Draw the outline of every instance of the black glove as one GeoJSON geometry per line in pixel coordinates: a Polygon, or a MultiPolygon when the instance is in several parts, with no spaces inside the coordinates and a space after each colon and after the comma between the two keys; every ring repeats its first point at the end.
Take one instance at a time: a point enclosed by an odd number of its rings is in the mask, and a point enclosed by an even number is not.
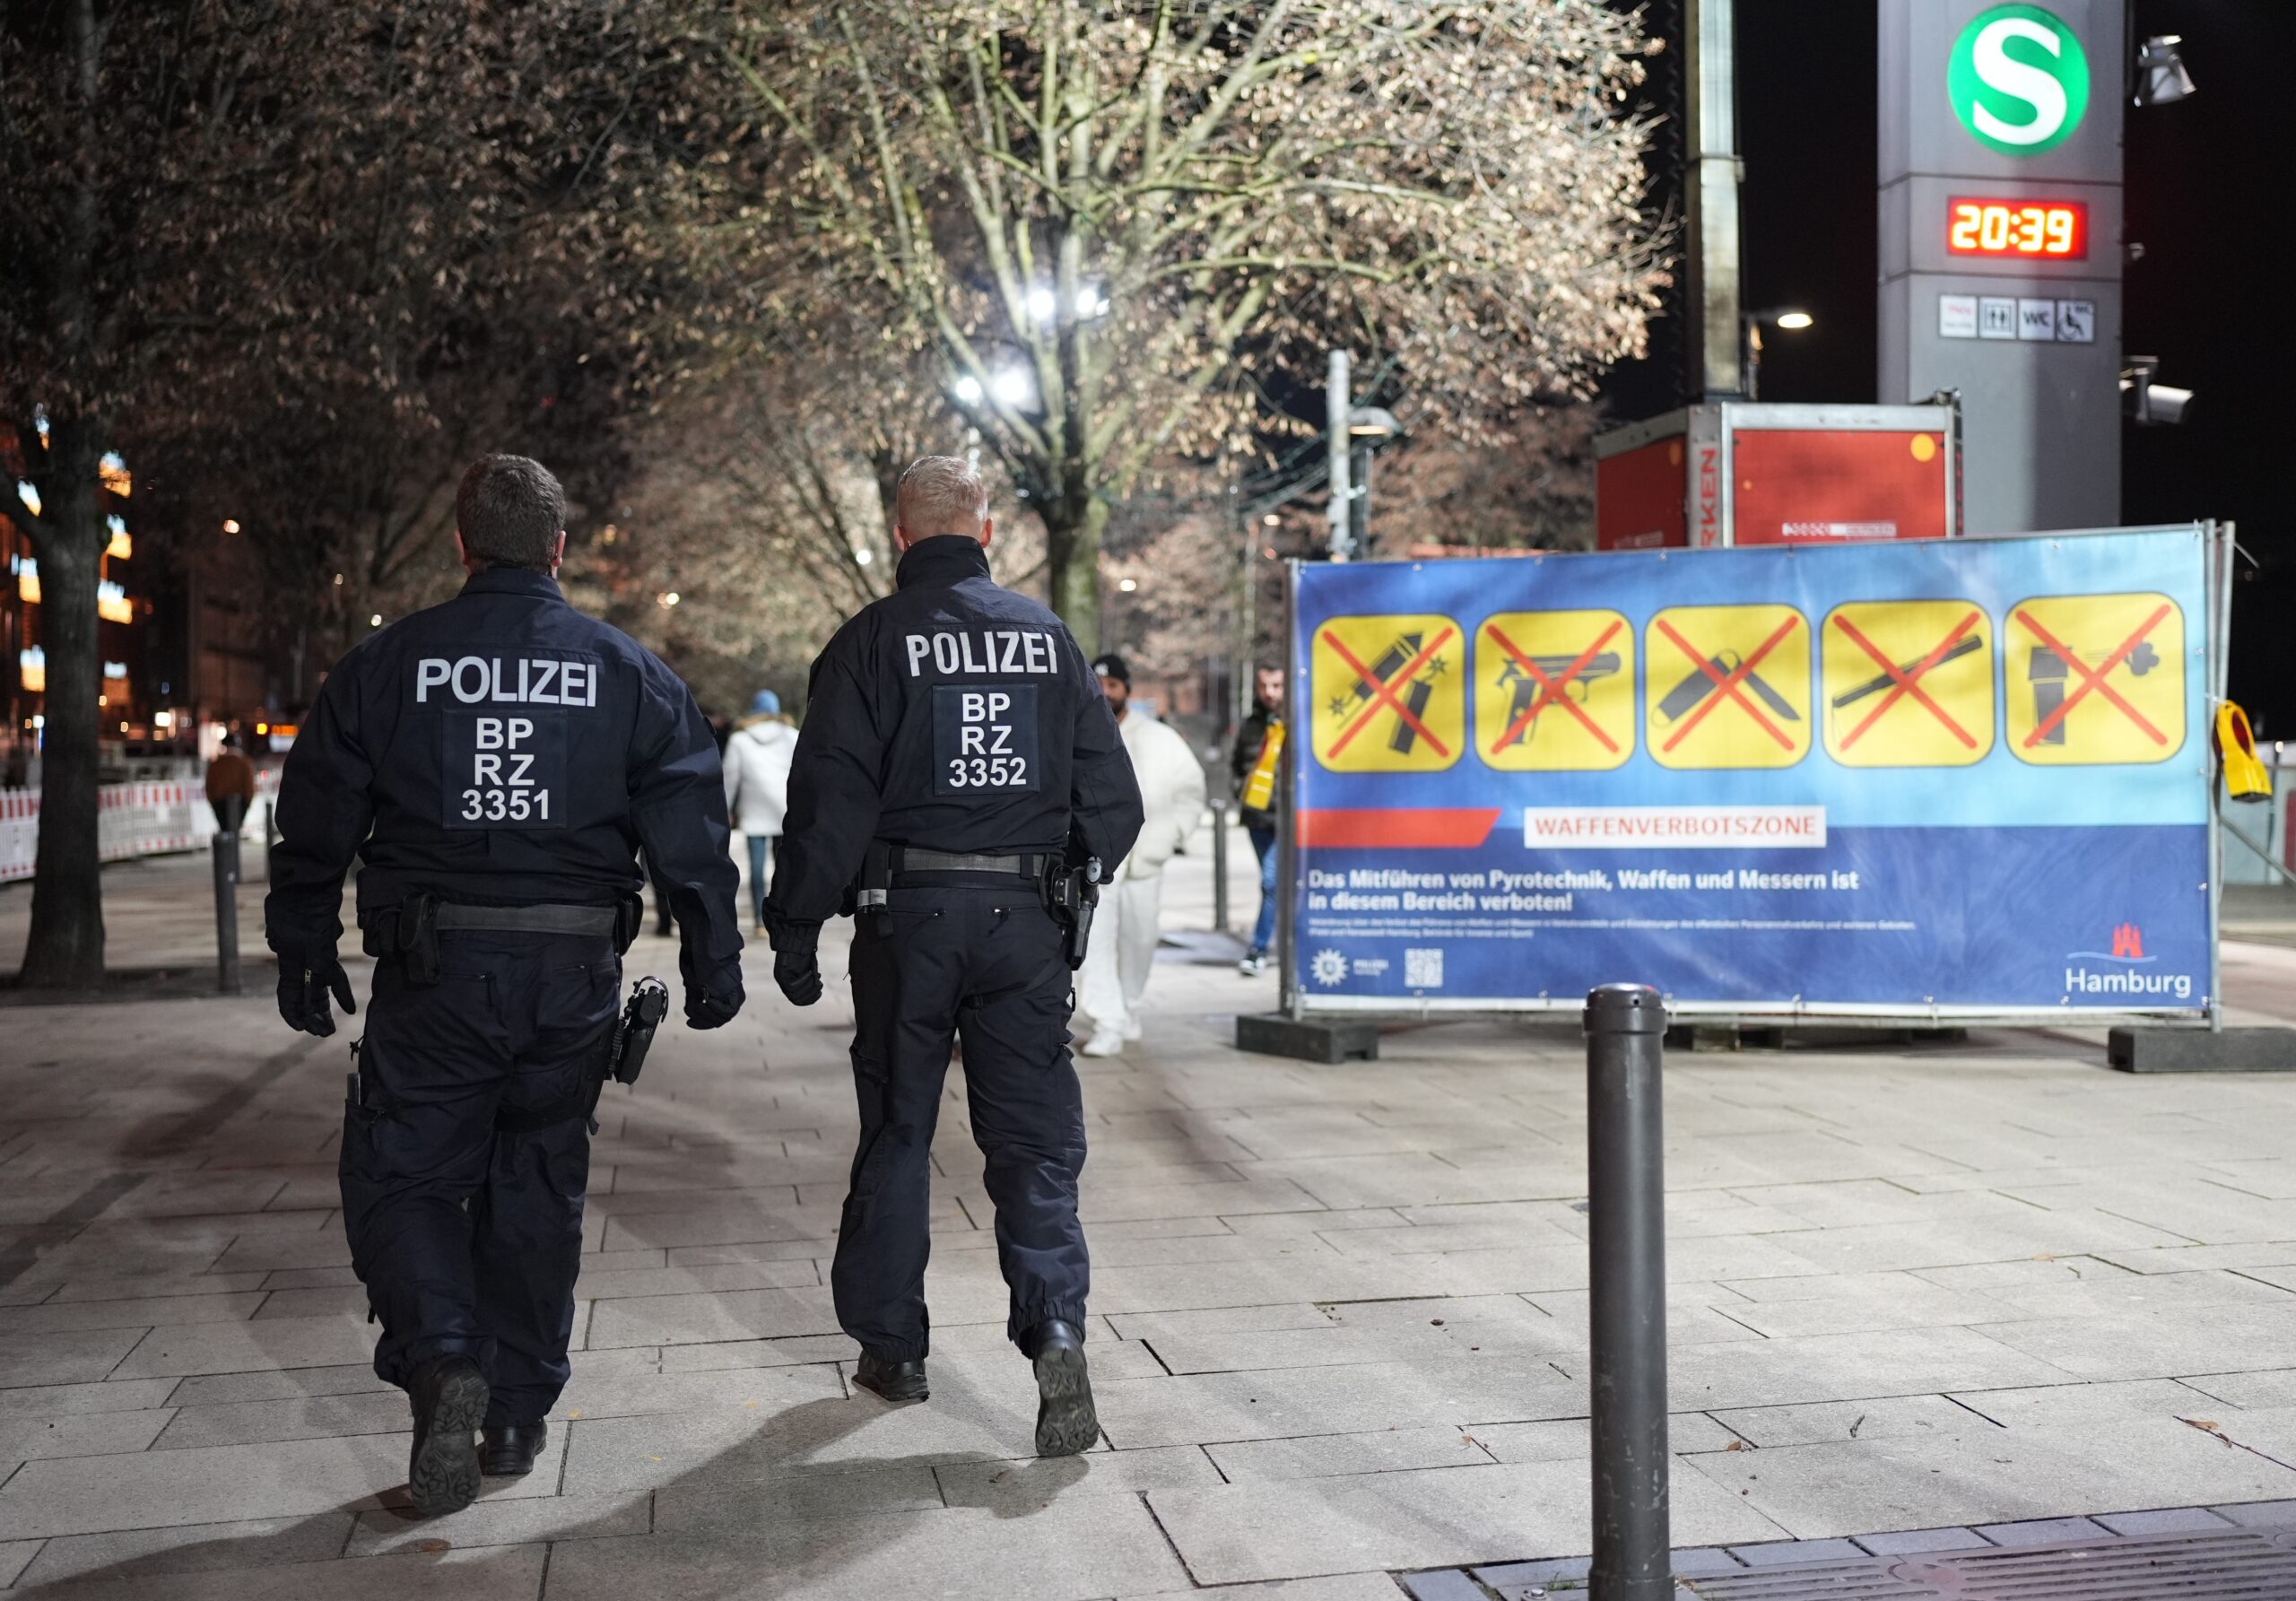
{"type": "Polygon", "coordinates": [[[738,1014],[746,996],[737,984],[727,989],[687,989],[684,1014],[687,1026],[699,1031],[718,1028],[733,1020],[738,1014]]]}
{"type": "Polygon", "coordinates": [[[816,1003],[823,994],[824,987],[814,950],[809,947],[802,951],[791,950],[777,951],[773,971],[776,983],[788,1000],[797,1006],[808,1006],[816,1003]]]}
{"type": "Polygon", "coordinates": [[[334,955],[301,955],[287,952],[279,954],[278,1006],[281,1015],[290,1027],[321,1038],[331,1037],[336,1030],[328,1003],[330,992],[346,1014],[355,1014],[356,1008],[348,975],[334,955]]]}
{"type": "Polygon", "coordinates": [[[770,920],[770,935],[775,952],[774,979],[787,998],[796,1006],[808,1006],[816,1003],[823,994],[823,984],[816,956],[819,924],[770,920]]]}

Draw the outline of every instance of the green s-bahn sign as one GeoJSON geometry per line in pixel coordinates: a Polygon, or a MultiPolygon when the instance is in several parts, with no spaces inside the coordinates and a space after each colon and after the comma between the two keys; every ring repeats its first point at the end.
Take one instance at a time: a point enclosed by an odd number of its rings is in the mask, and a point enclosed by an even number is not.
{"type": "Polygon", "coordinates": [[[1956,117],[1974,139],[1989,149],[2009,155],[2035,155],[2061,144],[2078,126],[2090,101],[2091,74],[2084,50],[2071,27],[2039,5],[2020,3],[1995,5],[1977,14],[1959,34],[1949,57],[1946,89],[1956,117]]]}

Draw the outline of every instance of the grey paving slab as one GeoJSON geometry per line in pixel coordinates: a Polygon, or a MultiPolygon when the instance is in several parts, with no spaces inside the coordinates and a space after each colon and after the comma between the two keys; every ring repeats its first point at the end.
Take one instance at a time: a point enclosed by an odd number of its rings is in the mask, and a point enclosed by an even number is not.
{"type": "Polygon", "coordinates": [[[2155,1308],[2141,1314],[2045,1318],[1979,1326],[1976,1331],[2083,1379],[2114,1380],[2224,1370],[2229,1364],[2262,1369],[2296,1368],[2296,1308],[2269,1304],[2155,1308]]]}
{"type": "Polygon", "coordinates": [[[550,1496],[511,1501],[484,1500],[447,1518],[422,1518],[404,1509],[359,1513],[342,1555],[361,1557],[427,1549],[444,1540],[455,1550],[639,1535],[650,1532],[653,1521],[652,1498],[643,1493],[550,1496]]]}
{"type": "Polygon", "coordinates": [[[401,1393],[376,1376],[370,1362],[192,1376],[184,1379],[144,1381],[169,1386],[164,1397],[170,1405],[186,1408],[231,1405],[239,1403],[377,1392],[401,1393]]]}
{"type": "Polygon", "coordinates": [[[93,1456],[146,1449],[172,1415],[165,1411],[92,1413],[42,1419],[28,1418],[0,1421],[0,1461],[17,1461],[57,1457],[93,1456]]]}
{"type": "Polygon", "coordinates": [[[91,1413],[149,1410],[165,1405],[177,1384],[172,1379],[36,1386],[0,1389],[0,1420],[70,1416],[91,1413]]]}
{"type": "MultiPolygon", "coordinates": [[[[1552,1463],[1408,1471],[1335,1478],[1240,1484],[1210,1490],[1152,1492],[1147,1499],[1198,1582],[1213,1585],[1383,1568],[1396,1570],[1498,1562],[1512,1557],[1571,1553],[1587,1549],[1590,1490],[1582,1464],[1552,1463]]],[[[1685,1543],[1749,1541],[1779,1536],[1777,1526],[1698,1475],[1678,1474],[1671,1510],[1675,1538],[1685,1543]]]]}
{"type": "MultiPolygon", "coordinates": [[[[1223,1588],[1215,1601],[1398,1601],[1402,1593],[1395,1578],[1384,1572],[1365,1573],[1223,1588]]],[[[1187,1591],[1159,1593],[1164,1597],[1187,1596],[1193,1601],[1204,1601],[1204,1591],[1193,1588],[1187,1591]]],[[[1152,1601],[1147,1595],[1118,1597],[1116,1601],[1152,1601]]]]}
{"type": "Polygon", "coordinates": [[[410,1426],[410,1405],[403,1393],[390,1389],[328,1396],[180,1407],[155,1441],[156,1449],[175,1449],[407,1431],[410,1426]]]}
{"type": "Polygon", "coordinates": [[[40,1592],[59,1601],[306,1601],[323,1595],[330,1601],[402,1601],[413,1593],[429,1601],[531,1601],[539,1595],[548,1553],[537,1545],[347,1560],[113,1578],[93,1575],[40,1592]]]}
{"type": "Polygon", "coordinates": [[[1673,1354],[1669,1365],[1670,1400],[1674,1410],[1724,1410],[1822,1401],[1861,1391],[1912,1394],[2070,1381],[2072,1372],[1970,1328],[1948,1327],[1920,1330],[1891,1330],[1691,1346],[1673,1354]]]}
{"type": "Polygon", "coordinates": [[[1480,1437],[1457,1426],[1439,1425],[1422,1428],[1396,1428],[1362,1433],[1315,1435],[1292,1439],[1225,1442],[1202,1448],[1227,1481],[1283,1480],[1422,1468],[1488,1465],[1497,1458],[1480,1443],[1480,1437]]]}
{"type": "Polygon", "coordinates": [[[0,1543],[0,1587],[12,1586],[38,1553],[42,1543],[38,1541],[14,1541],[0,1543]]]}
{"type": "Polygon", "coordinates": [[[355,1318],[335,1317],[315,1318],[274,1318],[230,1323],[176,1324],[153,1327],[115,1370],[114,1377],[131,1378],[257,1371],[280,1368],[353,1363],[371,1357],[376,1331],[355,1318]]]}
{"type": "Polygon", "coordinates": [[[837,1333],[839,1325],[826,1288],[627,1298],[598,1303],[590,1320],[589,1343],[593,1347],[674,1344],[837,1333]]]}
{"type": "Polygon", "coordinates": [[[272,1288],[267,1290],[255,1316],[263,1319],[351,1317],[363,1320],[370,1307],[365,1291],[354,1283],[347,1285],[294,1288],[272,1288]]]}
{"type": "Polygon", "coordinates": [[[2296,1485],[2296,1473],[2168,1420],[2137,1420],[2127,1431],[2111,1437],[2000,1431],[1978,1423],[1978,1449],[1965,1438],[1898,1438],[1700,1455],[1685,1460],[1798,1538],[1863,1535],[1869,1532],[2083,1515],[2092,1509],[2192,1504],[2196,1500],[2260,1498],[2296,1485]]]}
{"type": "Polygon", "coordinates": [[[1913,1435],[1958,1436],[1970,1428],[1973,1421],[1970,1410],[1941,1395],[1914,1395],[1840,1402],[1821,1402],[1792,1405],[1726,1410],[1714,1414],[1718,1422],[1758,1447],[1813,1444],[1913,1435]]]}
{"type": "Polygon", "coordinates": [[[0,1335],[31,1335],[74,1330],[136,1328],[202,1322],[232,1322],[247,1319],[265,1298],[259,1292],[231,1294],[171,1296],[142,1299],[93,1300],[47,1303],[36,1306],[0,1309],[0,1335]]]}
{"type": "Polygon", "coordinates": [[[2233,1525],[2231,1520],[2204,1508],[2193,1507],[2094,1516],[2092,1521],[2119,1536],[2144,1536],[2218,1531],[2233,1525]]]}
{"type": "Polygon", "coordinates": [[[2239,1527],[2279,1527],[2296,1524],[2296,1499],[2276,1499],[2268,1501],[2245,1501],[2216,1505],[2209,1509],[2239,1527]]]}
{"type": "Polygon", "coordinates": [[[144,1275],[67,1280],[57,1284],[47,1301],[51,1304],[84,1301],[238,1295],[263,1288],[265,1275],[256,1272],[187,1275],[144,1275]]]}
{"type": "Polygon", "coordinates": [[[92,1574],[126,1578],[222,1569],[244,1569],[272,1563],[324,1562],[342,1554],[355,1517],[347,1511],[303,1517],[189,1527],[128,1530],[48,1539],[24,1576],[28,1584],[41,1585],[92,1574]]]}
{"type": "MultiPolygon", "coordinates": [[[[1472,1424],[1465,1432],[1498,1461],[1518,1463],[1563,1460],[1587,1460],[1591,1451],[1591,1426],[1588,1418],[1579,1417],[1539,1422],[1472,1424]]],[[[1668,1420],[1668,1446],[1676,1456],[1741,1449],[1746,1443],[1742,1437],[1705,1414],[1672,1414],[1668,1420]]]]}
{"type": "Polygon", "coordinates": [[[874,1601],[913,1590],[918,1574],[932,1574],[940,1601],[1007,1601],[1016,1594],[1062,1601],[1187,1589],[1190,1580],[1143,1504],[1122,1497],[1092,1496],[1056,1501],[1019,1525],[991,1509],[959,1509],[793,1523],[720,1525],[705,1532],[626,1540],[574,1541],[552,1551],[548,1601],[628,1601],[634,1596],[689,1594],[732,1601],[803,1596],[809,1601],[874,1601]]]}
{"type": "Polygon", "coordinates": [[[1249,1374],[1214,1374],[1096,1385],[1099,1415],[1109,1438],[1121,1449],[1178,1443],[1283,1438],[1425,1425],[1432,1420],[1496,1422],[1578,1415],[1586,1410],[1586,1385],[1543,1365],[1530,1369],[1476,1359],[1441,1364],[1367,1364],[1249,1374]]]}
{"type": "MultiPolygon", "coordinates": [[[[551,1416],[591,1419],[644,1414],[734,1409],[770,1416],[804,1403],[844,1397],[846,1390],[833,1364],[817,1362],[803,1366],[761,1367],[686,1374],[595,1376],[578,1370],[551,1416]]],[[[843,1354],[849,1360],[853,1353],[848,1344],[843,1354]]]]}
{"type": "Polygon", "coordinates": [[[1091,1494],[1130,1495],[1149,1490],[1212,1486],[1222,1482],[1222,1473],[1202,1448],[1188,1446],[1128,1451],[1097,1450],[1071,1457],[1043,1459],[1030,1457],[1001,1462],[938,1464],[933,1470],[946,1504],[952,1507],[991,1507],[1019,1517],[1059,1500],[1091,1494]]]}
{"type": "Polygon", "coordinates": [[[0,1336],[0,1387],[52,1386],[98,1380],[109,1377],[146,1333],[143,1328],[101,1329],[0,1336]]]}
{"type": "MultiPolygon", "coordinates": [[[[408,1442],[405,1435],[370,1436],[27,1462],[0,1490],[0,1538],[52,1536],[298,1516],[380,1504],[386,1495],[396,1501],[404,1484],[408,1442]]],[[[512,1498],[548,1492],[550,1475],[522,1480],[489,1482],[487,1495],[512,1498]]]]}
{"type": "Polygon", "coordinates": [[[1932,1552],[1954,1551],[1989,1546],[1991,1543],[1968,1527],[1951,1527],[1860,1534],[1853,1543],[1877,1556],[1917,1555],[1932,1552]]]}
{"type": "Polygon", "coordinates": [[[1811,1563],[1859,1559],[1868,1553],[1848,1539],[1837,1538],[1728,1547],[1726,1554],[1749,1569],[1788,1568],[1811,1563]]]}
{"type": "Polygon", "coordinates": [[[2086,1518],[2073,1517],[1976,1526],[1974,1530],[1994,1544],[2006,1547],[2058,1544],[2100,1538],[2111,1532],[2097,1522],[2086,1518]]]}
{"type": "Polygon", "coordinates": [[[653,1530],[663,1535],[705,1535],[719,1528],[875,1518],[891,1514],[935,1510],[947,1504],[930,1463],[894,1459],[865,1466],[793,1466],[774,1474],[736,1473],[717,1465],[666,1483],[652,1492],[653,1530]]]}

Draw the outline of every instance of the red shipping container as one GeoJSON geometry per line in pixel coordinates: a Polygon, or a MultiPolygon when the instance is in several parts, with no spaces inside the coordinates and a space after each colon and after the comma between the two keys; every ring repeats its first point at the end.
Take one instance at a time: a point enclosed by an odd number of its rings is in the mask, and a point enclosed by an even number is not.
{"type": "Polygon", "coordinates": [[[1960,532],[1957,470],[1958,415],[1948,405],[1849,406],[1773,405],[1726,402],[1692,407],[1613,431],[1596,439],[1596,548],[1605,550],[1957,536],[1960,532]]]}

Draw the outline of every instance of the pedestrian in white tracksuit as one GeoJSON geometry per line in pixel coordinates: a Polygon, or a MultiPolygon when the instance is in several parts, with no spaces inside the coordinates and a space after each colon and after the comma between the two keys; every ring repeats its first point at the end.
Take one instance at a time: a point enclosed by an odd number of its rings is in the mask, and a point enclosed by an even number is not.
{"type": "Polygon", "coordinates": [[[1141,1005],[1158,945],[1163,868],[1198,822],[1207,800],[1204,770],[1183,736],[1129,703],[1129,669],[1120,656],[1104,655],[1093,663],[1131,758],[1144,802],[1145,818],[1135,845],[1104,891],[1080,982],[1079,1007],[1091,1017],[1094,1031],[1083,1054],[1109,1057],[1142,1036],[1141,1005]]]}
{"type": "Polygon", "coordinates": [[[732,825],[747,838],[754,927],[760,935],[765,932],[763,907],[770,879],[771,849],[783,827],[790,771],[797,738],[796,732],[781,715],[778,696],[771,690],[761,690],[753,697],[749,714],[727,741],[723,760],[727,809],[732,825]]]}

